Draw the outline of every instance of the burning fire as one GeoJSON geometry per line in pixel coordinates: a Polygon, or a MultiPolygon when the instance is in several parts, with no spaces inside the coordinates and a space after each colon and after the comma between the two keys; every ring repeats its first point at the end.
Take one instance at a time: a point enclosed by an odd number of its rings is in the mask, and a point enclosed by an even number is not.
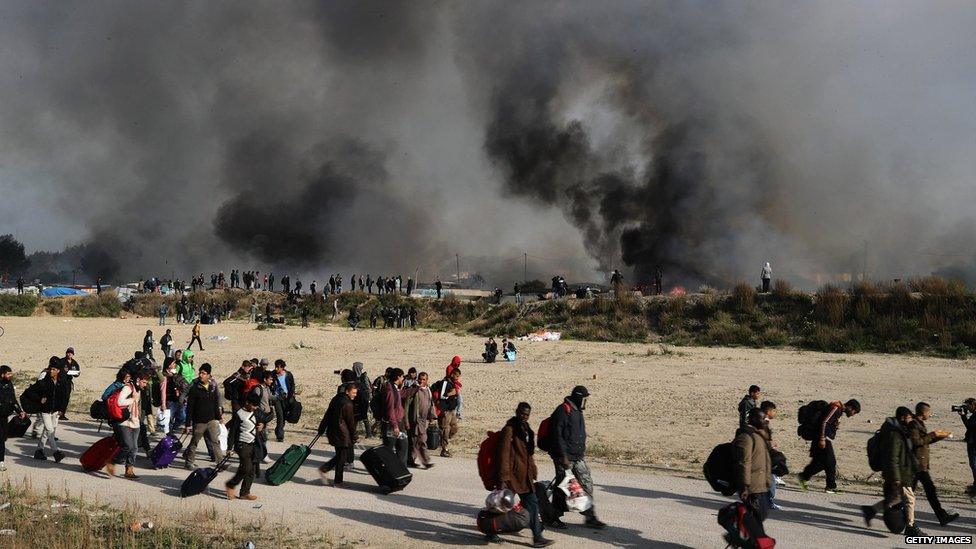
{"type": "Polygon", "coordinates": [[[687,292],[685,288],[679,285],[674,287],[670,290],[669,295],[675,297],[685,296],[687,292]]]}

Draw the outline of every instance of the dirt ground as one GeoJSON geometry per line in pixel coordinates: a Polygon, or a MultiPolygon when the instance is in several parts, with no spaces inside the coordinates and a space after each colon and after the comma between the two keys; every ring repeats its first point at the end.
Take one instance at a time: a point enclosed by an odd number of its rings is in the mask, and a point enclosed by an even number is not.
{"type": "MultiPolygon", "coordinates": [[[[336,327],[289,328],[261,331],[241,321],[202,327],[205,351],[198,353],[196,363],[211,362],[218,380],[230,374],[244,357],[284,358],[294,373],[306,412],[303,423],[314,428],[339,380],[332,372],[362,360],[372,378],[391,365],[431,372],[432,379],[440,378],[454,353],[462,356],[464,410],[460,443],[465,451],[474,453],[486,430],[499,429],[521,400],[533,404],[535,425],[577,384],[586,385],[592,394],[586,413],[592,458],[610,463],[632,463],[672,469],[679,473],[698,470],[713,445],[732,438],[737,424],[736,404],[752,382],[763,387],[763,398],[777,402],[781,416],[774,422],[775,438],[788,457],[793,473],[800,471],[807,458],[807,444],[795,436],[795,414],[801,402],[819,398],[829,400],[857,398],[863,405],[863,413],[842,423],[836,445],[841,476],[854,481],[870,474],[864,449],[868,437],[896,407],[926,400],[936,412],[928,428],[948,428],[957,436],[932,449],[932,474],[958,486],[970,481],[960,420],[948,408],[975,394],[976,361],[881,355],[839,355],[797,351],[714,348],[673,348],[642,344],[615,344],[572,341],[520,343],[517,363],[482,364],[482,338],[437,332],[398,330],[353,331],[336,327]]],[[[0,363],[11,365],[20,380],[45,366],[50,355],[60,355],[71,345],[82,368],[71,407],[86,416],[89,403],[113,378],[118,366],[138,348],[147,329],[153,329],[157,341],[164,331],[154,319],[73,319],[57,317],[2,317],[0,323],[6,332],[0,339],[0,363]]],[[[189,341],[190,326],[173,325],[176,343],[189,341]]]]}

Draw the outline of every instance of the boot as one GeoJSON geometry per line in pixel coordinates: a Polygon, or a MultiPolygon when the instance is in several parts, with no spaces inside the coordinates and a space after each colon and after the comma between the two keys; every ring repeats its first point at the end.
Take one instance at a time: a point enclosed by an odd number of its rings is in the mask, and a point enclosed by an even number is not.
{"type": "Polygon", "coordinates": [[[938,519],[940,525],[945,526],[949,524],[959,518],[959,513],[955,512],[943,512],[938,519]]]}
{"type": "Polygon", "coordinates": [[[903,534],[908,537],[922,537],[927,535],[922,531],[914,524],[907,526],[903,534]]]}
{"type": "Polygon", "coordinates": [[[115,464],[110,462],[105,465],[104,469],[107,474],[111,477],[115,477],[115,464]]]}
{"type": "Polygon", "coordinates": [[[540,536],[533,539],[532,547],[536,548],[547,547],[555,543],[554,541],[540,536]]]}
{"type": "Polygon", "coordinates": [[[44,450],[37,450],[34,454],[34,459],[38,459],[42,461],[46,460],[47,458],[48,457],[44,455],[44,450]]]}
{"type": "Polygon", "coordinates": [[[861,506],[862,515],[863,515],[866,527],[870,527],[872,521],[876,514],[876,512],[873,506],[861,506]]]}
{"type": "Polygon", "coordinates": [[[135,473],[134,471],[134,467],[131,465],[127,465],[125,468],[124,478],[131,479],[135,480],[139,478],[135,473]]]}
{"type": "Polygon", "coordinates": [[[585,521],[585,525],[591,528],[600,530],[605,529],[607,525],[603,522],[598,519],[595,515],[589,515],[585,521]]]}
{"type": "Polygon", "coordinates": [[[235,493],[235,489],[232,487],[225,485],[225,489],[226,495],[228,500],[234,500],[236,496],[235,493]]]}

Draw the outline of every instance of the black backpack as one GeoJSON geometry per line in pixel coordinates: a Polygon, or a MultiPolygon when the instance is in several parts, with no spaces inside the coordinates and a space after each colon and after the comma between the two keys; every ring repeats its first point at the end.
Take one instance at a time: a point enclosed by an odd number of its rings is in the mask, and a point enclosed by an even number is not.
{"type": "Polygon", "coordinates": [[[725,496],[731,496],[737,492],[734,480],[734,447],[732,442],[726,442],[718,445],[714,447],[703,466],[703,472],[705,478],[713,489],[725,496]]]}
{"type": "Polygon", "coordinates": [[[223,381],[224,399],[233,402],[240,402],[245,381],[239,374],[239,372],[236,372],[232,375],[223,381]]]}
{"type": "Polygon", "coordinates": [[[883,467],[882,436],[880,428],[868,439],[866,447],[869,465],[872,471],[878,472],[882,470],[883,467]]]}
{"type": "Polygon", "coordinates": [[[822,400],[814,400],[799,408],[797,415],[798,422],[797,435],[808,441],[813,441],[819,437],[819,423],[823,416],[829,408],[830,404],[822,400]]]}

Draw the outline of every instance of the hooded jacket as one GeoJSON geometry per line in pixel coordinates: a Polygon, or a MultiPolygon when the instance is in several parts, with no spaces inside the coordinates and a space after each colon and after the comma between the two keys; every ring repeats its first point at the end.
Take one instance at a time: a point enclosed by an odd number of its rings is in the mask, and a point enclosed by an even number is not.
{"type": "Polygon", "coordinates": [[[195,354],[187,348],[182,354],[180,362],[178,364],[178,372],[185,379],[188,384],[192,384],[196,378],[196,374],[193,366],[190,362],[190,360],[195,354]]]}
{"type": "Polygon", "coordinates": [[[557,460],[565,456],[570,461],[578,461],[583,459],[585,455],[587,434],[583,414],[577,405],[567,396],[563,402],[569,405],[569,410],[563,405],[558,406],[551,416],[550,425],[553,440],[555,444],[551,445],[550,455],[557,460]]]}
{"type": "Polygon", "coordinates": [[[501,440],[498,446],[498,474],[499,482],[510,487],[517,494],[533,492],[533,484],[538,476],[537,468],[533,455],[535,440],[535,436],[530,427],[526,424],[519,426],[520,421],[517,416],[509,419],[501,433],[501,440]]]}
{"type": "Polygon", "coordinates": [[[882,475],[886,483],[900,482],[904,486],[910,486],[918,469],[914,453],[913,445],[908,434],[908,428],[900,424],[896,418],[890,417],[885,420],[880,430],[883,438],[884,457],[882,475]]]}
{"type": "Polygon", "coordinates": [[[763,429],[758,429],[748,424],[746,427],[739,429],[733,442],[734,454],[734,473],[735,485],[741,489],[745,489],[751,494],[761,494],[769,491],[772,472],[772,463],[769,450],[768,435],[763,429]]]}

